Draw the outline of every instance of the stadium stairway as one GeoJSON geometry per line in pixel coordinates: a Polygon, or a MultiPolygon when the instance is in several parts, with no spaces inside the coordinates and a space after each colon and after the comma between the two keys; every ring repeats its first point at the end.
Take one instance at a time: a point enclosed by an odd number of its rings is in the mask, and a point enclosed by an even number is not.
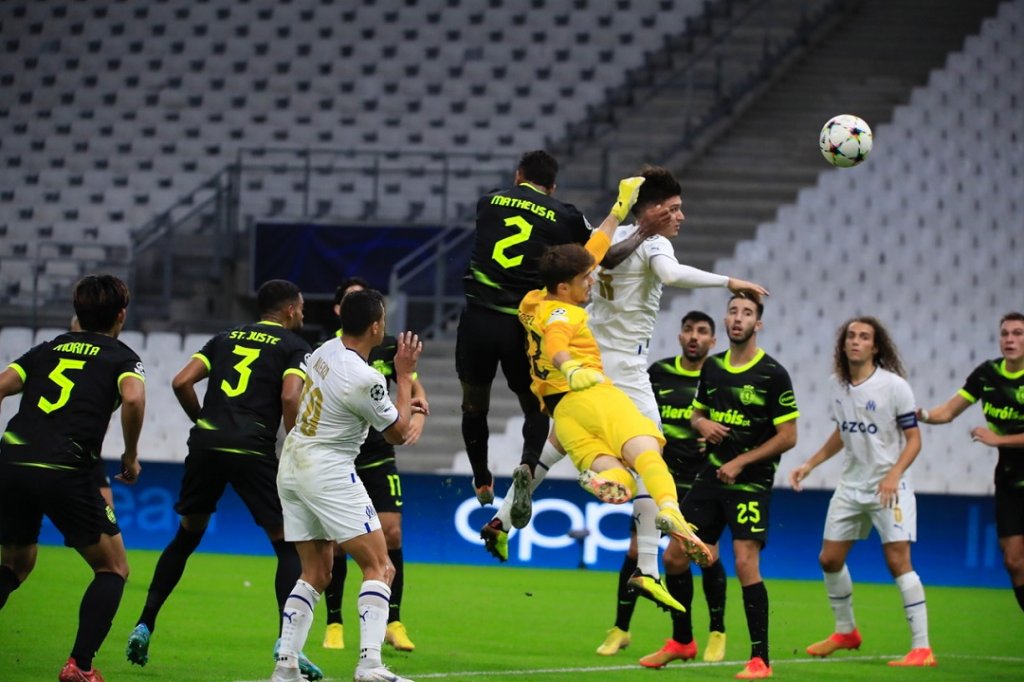
{"type": "MultiPolygon", "coordinates": [[[[682,151],[664,159],[648,149],[646,159],[633,154],[618,156],[609,172],[620,175],[633,171],[646,161],[673,168],[682,183],[686,223],[675,244],[680,261],[709,270],[718,258],[731,255],[737,242],[752,237],[758,224],[773,218],[780,206],[792,202],[800,189],[813,183],[824,162],[816,146],[820,127],[833,115],[852,112],[876,127],[891,120],[894,107],[908,102],[912,88],[925,84],[930,71],[941,66],[949,52],[960,48],[967,36],[977,32],[982,19],[993,14],[999,2],[992,0],[965,3],[958,0],[867,0],[851,4],[853,11],[832,22],[805,50],[783,63],[760,94],[740,103],[730,120],[717,127],[713,140],[697,141],[705,150],[694,158],[682,151]]],[[[624,124],[563,161],[569,177],[600,166],[599,149],[606,145],[622,148],[638,131],[678,129],[686,105],[682,88],[666,88],[615,117],[624,124]]],[[[754,24],[767,33],[792,24],[797,3],[782,1],[765,3],[767,11],[754,24]]],[[[602,196],[568,189],[561,197],[587,209],[588,216],[600,219],[611,195],[610,187],[602,196]]],[[[753,34],[740,30],[722,44],[723,61],[729,64],[731,51],[748,50],[753,34]]],[[[895,141],[876,139],[876,144],[899,144],[895,141]]],[[[728,25],[721,19],[720,32],[728,25]]],[[[752,277],[757,273],[734,273],[752,277]]]]}

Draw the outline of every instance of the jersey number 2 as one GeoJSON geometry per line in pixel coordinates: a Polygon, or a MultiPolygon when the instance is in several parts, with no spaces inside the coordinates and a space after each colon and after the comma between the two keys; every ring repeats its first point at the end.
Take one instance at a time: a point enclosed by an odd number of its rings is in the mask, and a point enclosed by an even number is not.
{"type": "Polygon", "coordinates": [[[48,376],[61,390],[56,402],[52,402],[44,397],[39,397],[38,406],[43,412],[48,414],[63,407],[69,400],[71,392],[75,385],[73,381],[64,375],[65,370],[80,370],[84,368],[86,361],[63,358],[59,360],[58,364],[48,376]]]}
{"type": "Polygon", "coordinates": [[[518,229],[518,233],[509,236],[496,242],[492,252],[492,258],[506,269],[518,266],[523,262],[523,255],[511,257],[506,256],[504,250],[528,240],[532,232],[533,225],[519,216],[512,216],[503,220],[506,226],[518,229]]]}

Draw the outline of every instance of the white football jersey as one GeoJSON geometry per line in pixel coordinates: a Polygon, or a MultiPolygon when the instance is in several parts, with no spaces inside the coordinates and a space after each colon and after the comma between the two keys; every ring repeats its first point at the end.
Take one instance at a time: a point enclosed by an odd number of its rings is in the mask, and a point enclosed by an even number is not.
{"type": "MultiPolygon", "coordinates": [[[[591,290],[591,302],[588,307],[590,327],[603,352],[607,348],[627,352],[643,344],[646,356],[646,345],[652,336],[660,306],[663,284],[651,267],[651,260],[656,256],[664,256],[678,264],[672,243],[661,235],[648,238],[627,258],[614,269],[598,268],[595,282],[591,290]]],[[[612,243],[619,243],[633,234],[637,230],[637,225],[627,225],[616,228],[612,243]]]]}
{"type": "MultiPolygon", "coordinates": [[[[867,380],[856,386],[845,386],[834,374],[830,379],[831,414],[843,443],[845,454],[845,462],[841,480],[841,485],[874,492],[880,482],[898,459],[905,445],[904,429],[916,425],[914,396],[908,383],[898,375],[878,367],[867,380]]],[[[910,484],[908,472],[904,472],[903,480],[910,484]]]]}
{"type": "Polygon", "coordinates": [[[351,468],[371,425],[382,432],[398,421],[399,413],[389,397],[385,376],[368,365],[358,353],[344,346],[340,339],[335,338],[326,342],[311,354],[307,362],[307,376],[295,426],[287,436],[282,453],[282,464],[289,456],[304,460],[307,466],[341,463],[351,468]]]}

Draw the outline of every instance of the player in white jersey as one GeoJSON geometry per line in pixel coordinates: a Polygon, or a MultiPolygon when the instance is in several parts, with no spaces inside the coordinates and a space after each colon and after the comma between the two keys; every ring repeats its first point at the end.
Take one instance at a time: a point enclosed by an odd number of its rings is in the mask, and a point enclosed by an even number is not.
{"type": "Polygon", "coordinates": [[[886,562],[901,592],[912,639],[911,651],[903,658],[888,663],[895,666],[935,666],[935,660],[928,639],[925,593],[920,578],[912,568],[910,544],[916,540],[916,499],[906,472],[921,449],[921,438],[915,414],[915,402],[895,346],[885,328],[874,317],[856,317],[840,327],[835,349],[835,373],[830,383],[830,410],[837,427],[818,451],[790,473],[789,480],[795,490],[800,491],[802,483],[815,467],[845,449],[846,457],[843,473],[829,506],[819,560],[835,618],[835,632],[829,637],[806,648],[809,655],[825,657],[840,649],[859,649],[862,640],[854,619],[852,604],[852,580],[845,560],[855,541],[867,538],[873,526],[879,533],[886,562]]]}
{"type": "Polygon", "coordinates": [[[380,652],[385,633],[394,567],[389,560],[380,521],[354,466],[355,459],[371,425],[382,433],[389,443],[402,444],[409,430],[412,411],[428,412],[426,402],[411,397],[413,375],[422,345],[417,336],[407,332],[398,336],[395,360],[396,400],[392,404],[384,376],[367,364],[368,352],[383,341],[385,324],[384,298],[374,290],[348,293],[341,311],[342,337],[328,341],[310,355],[297,423],[286,439],[280,461],[277,480],[284,516],[285,539],[295,543],[302,565],[302,574],[284,605],[279,655],[272,682],[300,681],[297,658],[309,633],[314,607],[330,581],[335,541],[359,566],[364,576],[357,603],[360,616],[360,654],[354,677],[357,682],[375,680],[403,681],[383,665],[380,652]]]}

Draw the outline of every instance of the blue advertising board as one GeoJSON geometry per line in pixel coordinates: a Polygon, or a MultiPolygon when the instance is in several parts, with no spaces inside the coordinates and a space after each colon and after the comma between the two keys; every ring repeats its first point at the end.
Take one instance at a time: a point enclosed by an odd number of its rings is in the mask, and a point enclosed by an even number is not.
{"type": "MultiPolygon", "coordinates": [[[[510,566],[618,570],[629,539],[630,505],[615,506],[599,503],[571,480],[548,480],[537,490],[532,523],[510,535],[510,566]]],[[[1003,587],[1007,585],[995,531],[993,501],[989,497],[918,494],[918,540],[913,549],[914,567],[928,585],[1003,587]]],[[[494,507],[479,507],[468,476],[402,474],[404,558],[410,562],[494,565],[495,560],[485,552],[477,533],[493,514],[494,507]]],[[[824,519],[830,495],[828,491],[797,492],[779,488],[773,496],[769,541],[762,558],[762,572],[767,578],[820,579],[821,573],[817,562],[824,519]]],[[[174,535],[179,521],[173,509],[183,469],[182,464],[146,463],[139,483],[130,487],[114,482],[116,514],[128,549],[162,549],[174,535]]],[[[199,551],[235,554],[273,554],[269,543],[239,498],[229,489],[223,497],[199,551]]],[[[847,561],[855,581],[890,582],[876,533],[856,546],[847,561]]],[[[40,540],[45,544],[62,544],[58,532],[47,521],[40,540]]],[[[727,542],[721,549],[727,571],[732,574],[732,554],[727,542]]],[[[511,480],[498,478],[496,491],[506,490],[511,480]]]]}

